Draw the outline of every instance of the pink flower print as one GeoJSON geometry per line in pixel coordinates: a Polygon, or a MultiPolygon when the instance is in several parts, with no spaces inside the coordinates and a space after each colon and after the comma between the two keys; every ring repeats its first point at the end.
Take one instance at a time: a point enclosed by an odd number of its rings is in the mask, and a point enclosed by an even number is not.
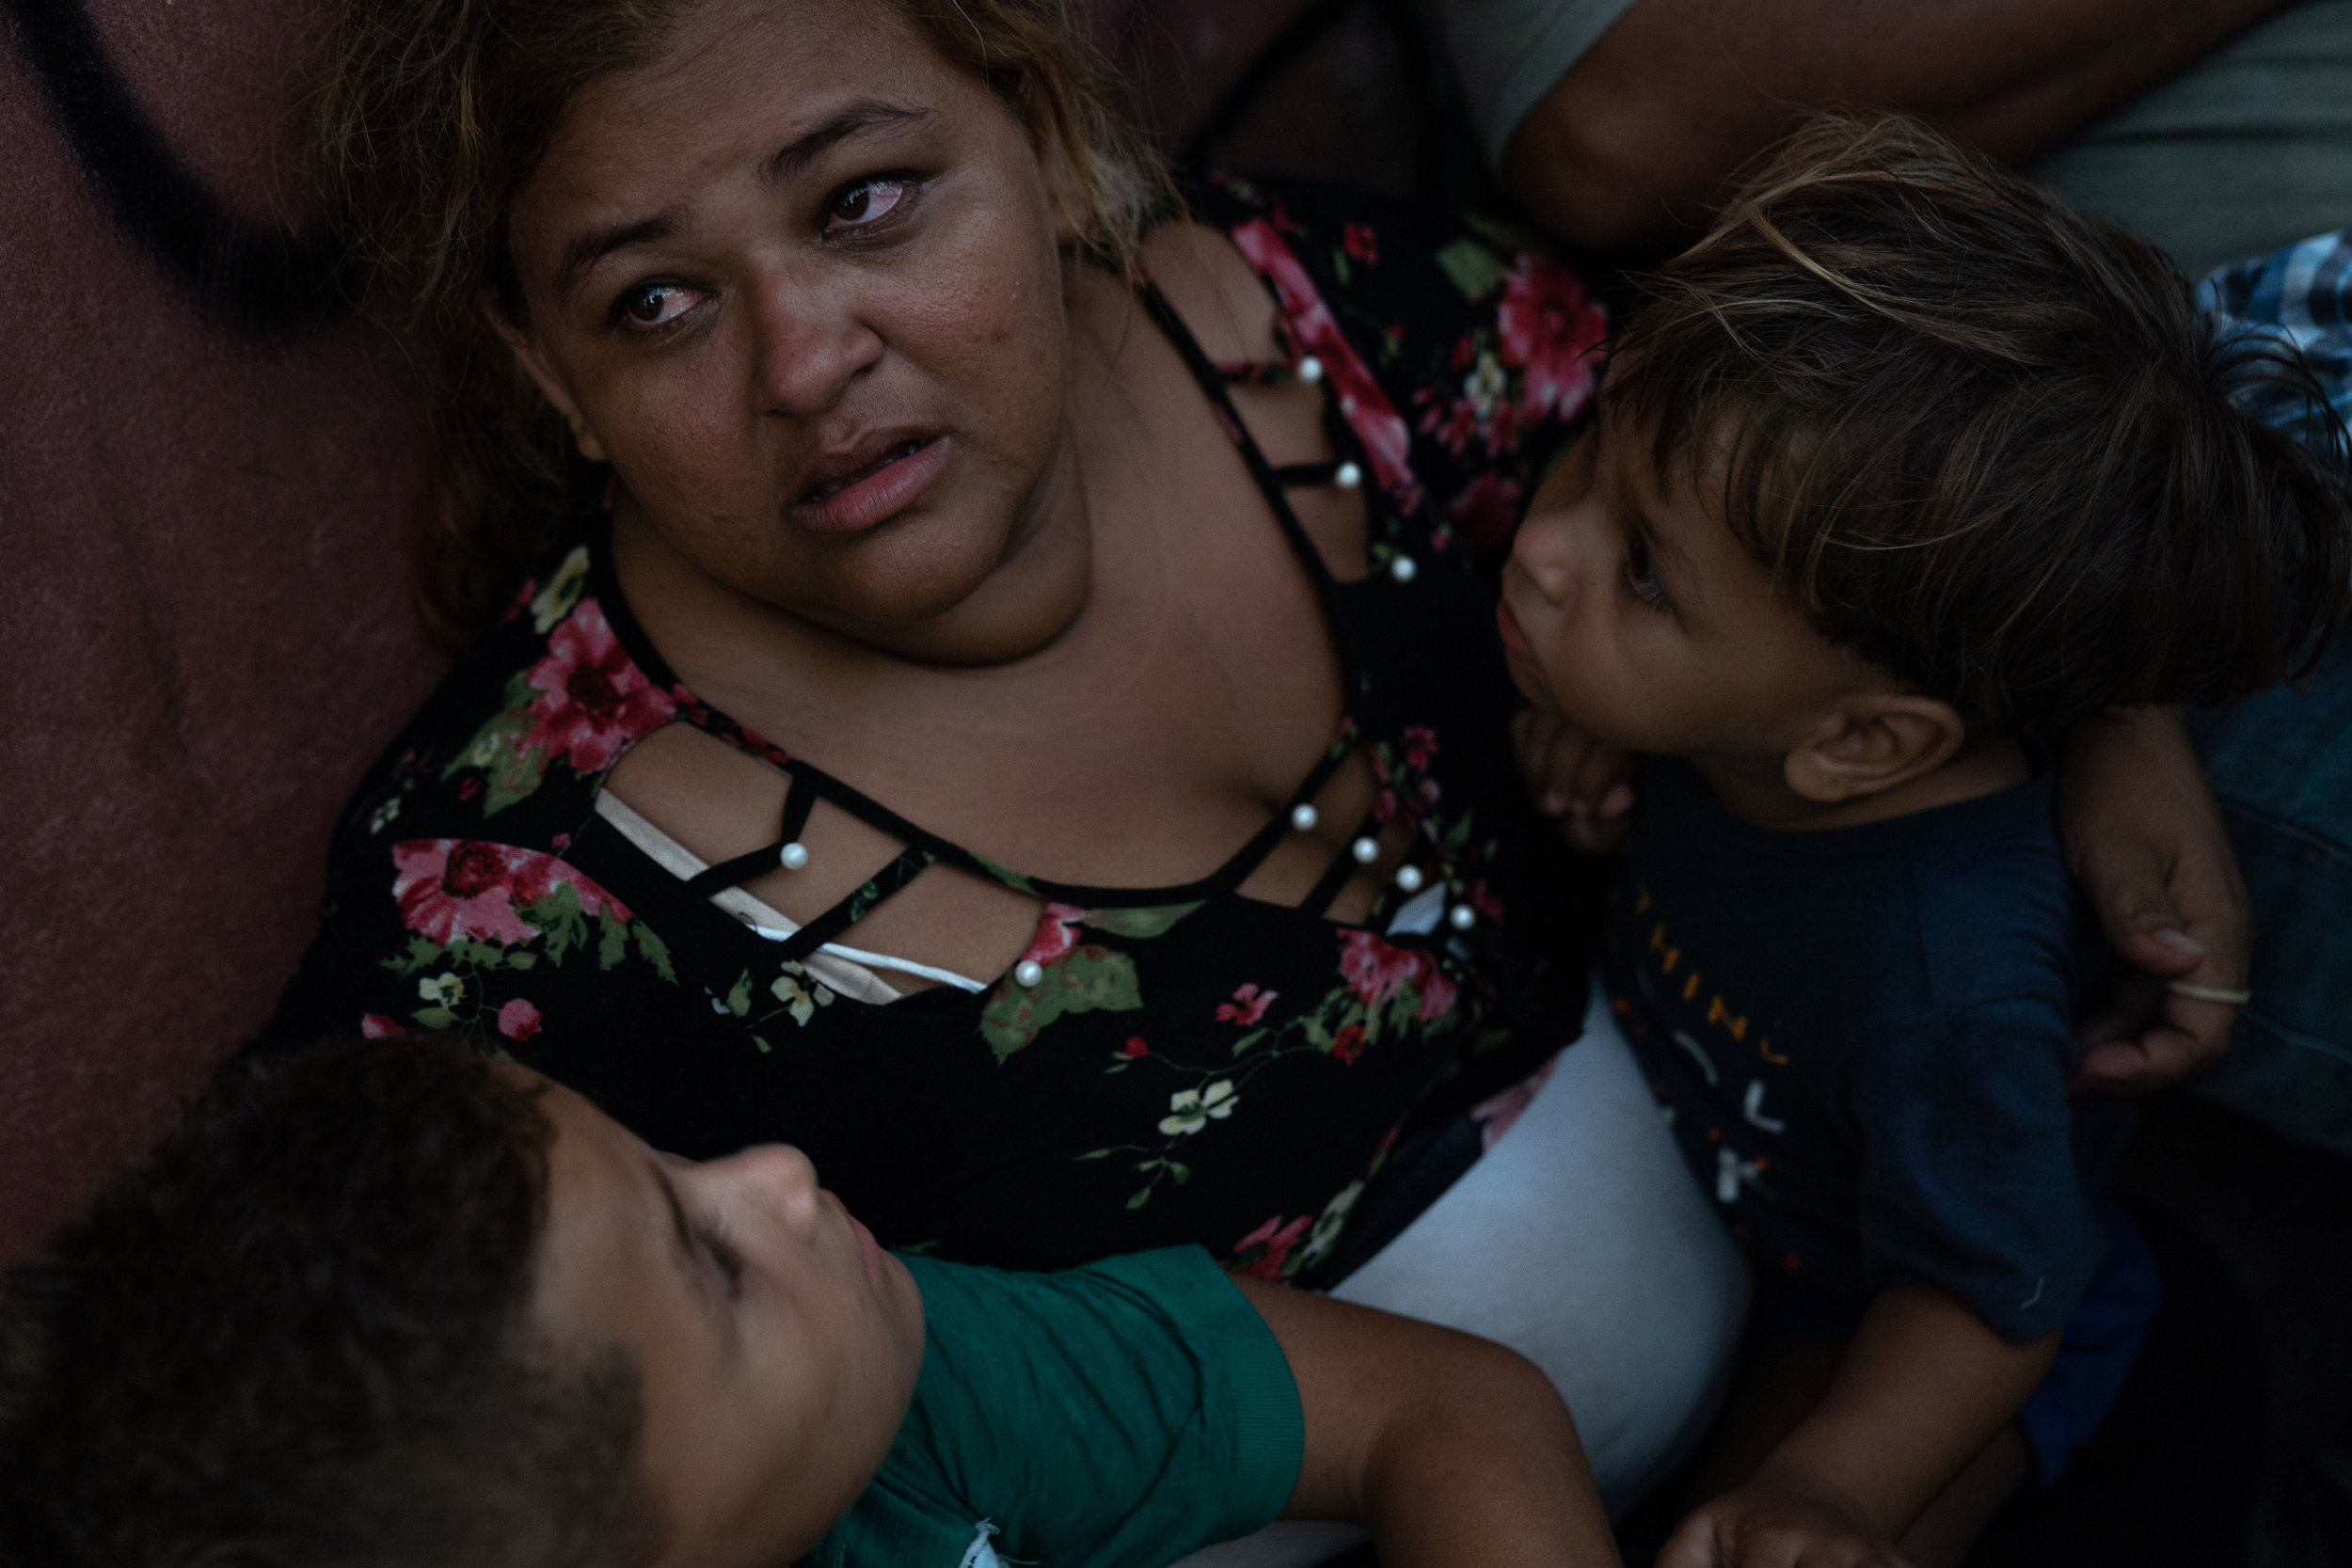
{"type": "Polygon", "coordinates": [[[1376,1007],[1390,999],[1401,987],[1417,982],[1421,968],[1428,963],[1424,954],[1399,947],[1368,930],[1348,930],[1343,937],[1340,972],[1358,1000],[1367,1007],[1376,1007]]]}
{"type": "Polygon", "coordinates": [[[521,919],[518,911],[549,895],[560,883],[573,886],[585,914],[594,918],[609,907],[623,921],[632,917],[627,908],[588,879],[553,856],[515,847],[465,840],[413,840],[395,845],[391,852],[396,873],[393,892],[407,929],[445,948],[462,936],[495,941],[505,946],[529,942],[540,933],[521,919]]]}
{"type": "Polygon", "coordinates": [[[1120,1057],[1130,1060],[1136,1059],[1149,1054],[1149,1047],[1145,1040],[1139,1037],[1131,1037],[1116,1053],[1120,1057]]]}
{"type": "Polygon", "coordinates": [[[1471,550],[1481,552],[1498,548],[1510,539],[1521,517],[1523,490],[1518,481],[1482,469],[1447,508],[1447,518],[1471,550]]]}
{"type": "Polygon", "coordinates": [[[1409,467],[1410,431],[1348,341],[1308,275],[1272,224],[1255,217],[1232,229],[1231,238],[1255,268],[1273,285],[1288,329],[1303,352],[1315,356],[1324,365],[1341,412],[1366,452],[1374,476],[1402,511],[1417,510],[1422,492],[1409,467]]]}
{"type": "Polygon", "coordinates": [[[1284,1224],[1278,1215],[1269,1219],[1236,1243],[1233,1252],[1237,1259],[1256,1252],[1239,1272],[1248,1276],[1272,1279],[1279,1277],[1281,1268],[1311,1225],[1311,1216],[1302,1216],[1284,1224]]]}
{"type": "Polygon", "coordinates": [[[1360,1023],[1349,1023],[1339,1031],[1328,1049],[1328,1053],[1343,1064],[1352,1065],[1361,1056],[1364,1048],[1366,1032],[1360,1023]]]}
{"type": "Polygon", "coordinates": [[[534,724],[522,745],[541,748],[549,758],[562,757],[578,773],[603,772],[635,741],[670,720],[677,708],[673,695],[652,684],[619,644],[595,598],[583,598],[548,637],[548,653],[528,673],[527,683],[540,693],[529,708],[534,724]]]}
{"type": "Polygon", "coordinates": [[[1556,1054],[1526,1079],[1498,1093],[1472,1108],[1468,1115],[1480,1125],[1483,1151],[1492,1149],[1521,1116],[1551,1075],[1560,1059],[1556,1054]]]}
{"type": "Polygon", "coordinates": [[[1041,966],[1050,965],[1072,950],[1077,943],[1076,929],[1086,912],[1081,907],[1049,902],[1045,906],[1037,933],[1019,961],[1035,961],[1041,966]]]}
{"type": "Polygon", "coordinates": [[[1406,743],[1406,765],[1412,769],[1426,769],[1434,759],[1438,751],[1438,738],[1435,731],[1426,725],[1409,725],[1403,731],[1406,743]]]}
{"type": "Polygon", "coordinates": [[[1506,279],[1497,316],[1498,334],[1504,361],[1524,371],[1522,404],[1530,416],[1572,417],[1591,395],[1595,368],[1607,330],[1606,313],[1597,303],[1588,300],[1575,273],[1548,257],[1532,252],[1523,255],[1506,279]]]}
{"type": "Polygon", "coordinates": [[[1232,1001],[1219,1004],[1216,1015],[1218,1021],[1233,1022],[1245,1027],[1255,1025],[1260,1022],[1279,993],[1272,990],[1262,990],[1255,984],[1243,984],[1234,993],[1232,1001]]]}
{"type": "Polygon", "coordinates": [[[1343,247],[1349,257],[1365,265],[1375,266],[1379,263],[1376,231],[1374,228],[1350,221],[1343,224],[1343,247]]]}
{"type": "Polygon", "coordinates": [[[497,1015],[497,1025],[501,1035],[519,1043],[530,1039],[539,1032],[541,1027],[541,1015],[538,1009],[527,1000],[518,997],[511,1000],[501,1006],[497,1015]]]}
{"type": "Polygon", "coordinates": [[[1447,1016],[1453,1011],[1458,998],[1458,987],[1426,955],[1416,953],[1415,957],[1421,959],[1421,972],[1418,978],[1421,990],[1421,1002],[1415,1015],[1416,1022],[1427,1023],[1447,1016]]]}
{"type": "Polygon", "coordinates": [[[362,1016],[359,1026],[360,1036],[365,1039],[404,1038],[407,1036],[405,1027],[386,1014],[369,1013],[362,1016]]]}
{"type": "Polygon", "coordinates": [[[1501,900],[1492,891],[1485,879],[1479,879],[1470,885],[1467,895],[1468,900],[1476,911],[1488,921],[1499,925],[1504,921],[1504,908],[1501,900]]]}

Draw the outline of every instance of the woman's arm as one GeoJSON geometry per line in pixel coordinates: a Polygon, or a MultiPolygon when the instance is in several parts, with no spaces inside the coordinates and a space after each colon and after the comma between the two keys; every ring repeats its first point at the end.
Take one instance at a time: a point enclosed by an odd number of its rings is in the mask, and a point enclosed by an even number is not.
{"type": "Polygon", "coordinates": [[[1578,1568],[1618,1563],[1613,1539],[1570,1416],[1548,1380],[1528,1360],[1499,1345],[1442,1327],[1245,1278],[1238,1282],[1279,1341],[1296,1383],[1305,1420],[1305,1458],[1285,1517],[1352,1521],[1371,1528],[1383,1568],[1478,1563],[1484,1568],[1578,1568]]]}
{"type": "Polygon", "coordinates": [[[2245,986],[2252,935],[2246,890],[2201,768],[2177,718],[2166,709],[2149,709],[2085,721],[2075,727],[2059,760],[2057,795],[2060,833],[2074,876],[2095,907],[2108,941],[2134,970],[2118,988],[2116,1006],[2086,1029],[2091,1043],[2077,1073],[2082,1085],[2112,1091],[2152,1090],[2216,1062],[2226,1053],[2236,1006],[2169,990],[2171,981],[2228,993],[2245,986]]]}
{"type": "Polygon", "coordinates": [[[1661,246],[1704,225],[1717,183],[1806,114],[1835,104],[1860,104],[1915,112],[1998,157],[2025,158],[2172,73],[2282,5],[2280,0],[1967,0],[1929,6],[1902,0],[1639,0],[1568,70],[1514,131],[1502,167],[1506,187],[1540,221],[1569,243],[1604,251],[1661,246]]]}

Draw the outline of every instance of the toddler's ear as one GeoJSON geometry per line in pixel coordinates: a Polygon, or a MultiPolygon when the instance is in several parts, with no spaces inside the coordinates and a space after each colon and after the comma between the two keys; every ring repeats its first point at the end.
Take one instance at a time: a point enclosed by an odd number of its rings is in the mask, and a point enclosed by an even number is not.
{"type": "Polygon", "coordinates": [[[1824,714],[1783,761],[1788,786],[1804,799],[1830,805],[1876,794],[1935,770],[1958,753],[1966,739],[1966,726],[1954,708],[1939,700],[1904,692],[1867,691],[1847,698],[1824,714]]]}

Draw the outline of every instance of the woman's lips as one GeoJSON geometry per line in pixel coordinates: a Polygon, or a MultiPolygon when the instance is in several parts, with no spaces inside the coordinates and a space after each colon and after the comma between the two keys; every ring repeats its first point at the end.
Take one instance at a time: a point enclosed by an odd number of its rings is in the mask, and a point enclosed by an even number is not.
{"type": "Polygon", "coordinates": [[[844,536],[869,530],[914,504],[938,477],[949,454],[947,438],[937,435],[911,437],[889,448],[872,465],[861,469],[834,488],[793,503],[788,510],[794,521],[814,532],[844,536]]]}

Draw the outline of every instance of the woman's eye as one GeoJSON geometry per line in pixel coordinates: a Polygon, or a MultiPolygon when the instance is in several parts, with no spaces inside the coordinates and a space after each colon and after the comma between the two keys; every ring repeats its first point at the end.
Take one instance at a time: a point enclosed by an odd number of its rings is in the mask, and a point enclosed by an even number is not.
{"type": "Polygon", "coordinates": [[[860,181],[838,192],[827,209],[825,230],[830,233],[868,226],[888,215],[900,205],[907,196],[908,182],[900,179],[879,177],[860,181]]]}
{"type": "Polygon", "coordinates": [[[622,295],[616,303],[615,315],[619,322],[632,328],[644,329],[664,325],[681,316],[700,299],[700,292],[675,283],[653,283],[640,286],[622,295]]]}
{"type": "Polygon", "coordinates": [[[1625,575],[1629,590],[1641,604],[1652,610],[1668,609],[1667,594],[1656,571],[1647,541],[1638,533],[1629,535],[1626,546],[1625,575]]]}

